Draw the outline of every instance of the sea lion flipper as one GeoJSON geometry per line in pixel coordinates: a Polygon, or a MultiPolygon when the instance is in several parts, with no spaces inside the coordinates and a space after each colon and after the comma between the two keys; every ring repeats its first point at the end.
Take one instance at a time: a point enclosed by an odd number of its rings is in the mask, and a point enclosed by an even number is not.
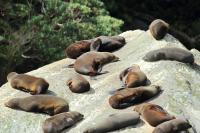
{"type": "Polygon", "coordinates": [[[74,68],[74,64],[70,64],[65,67],[69,68],[74,68]]]}
{"type": "Polygon", "coordinates": [[[91,44],[90,47],[90,51],[98,51],[99,50],[100,46],[102,43],[101,39],[100,38],[96,38],[91,44]]]}
{"type": "Polygon", "coordinates": [[[109,91],[109,95],[110,93],[111,95],[118,91],[125,89],[126,88],[122,87],[121,88],[114,90],[109,91]]]}
{"type": "Polygon", "coordinates": [[[68,85],[70,89],[72,83],[72,79],[69,79],[67,82],[67,87],[68,85]]]}

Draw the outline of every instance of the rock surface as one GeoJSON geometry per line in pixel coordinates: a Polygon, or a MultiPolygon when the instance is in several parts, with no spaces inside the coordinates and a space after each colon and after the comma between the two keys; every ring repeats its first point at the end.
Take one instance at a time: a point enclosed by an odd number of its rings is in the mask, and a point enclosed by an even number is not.
{"type": "MultiPolygon", "coordinates": [[[[141,59],[148,52],[165,46],[185,48],[182,44],[170,35],[166,35],[161,41],[157,41],[152,37],[148,31],[134,30],[136,31],[128,31],[120,34],[126,38],[127,44],[118,51],[114,52],[120,59],[121,61],[109,64],[103,67],[103,71],[109,71],[109,73],[95,77],[97,79],[90,79],[89,77],[85,76],[90,83],[93,89],[89,92],[81,94],[76,94],[71,92],[66,85],[66,80],[75,73],[74,69],[64,68],[65,65],[72,63],[75,60],[68,59],[64,59],[30,72],[29,74],[45,78],[49,82],[51,94],[59,96],[69,101],[70,111],[77,111],[85,115],[85,119],[72,128],[64,131],[64,132],[75,133],[81,133],[90,125],[95,123],[95,121],[99,120],[108,115],[115,112],[121,112],[134,109],[133,107],[123,110],[112,109],[108,104],[109,92],[121,87],[122,84],[119,79],[119,73],[124,69],[134,64],[140,65],[142,71],[144,71],[152,84],[160,85],[164,91],[160,96],[150,101],[150,102],[158,104],[175,116],[186,117],[196,130],[197,133],[200,133],[200,67],[197,65],[189,65],[174,61],[170,61],[146,62],[141,59]]],[[[42,133],[42,124],[49,115],[29,113],[21,111],[13,110],[4,106],[4,102],[12,98],[29,96],[30,94],[20,91],[12,89],[10,85],[7,83],[0,88],[0,132],[5,133],[42,133]]],[[[115,132],[118,133],[151,133],[152,127],[151,127],[143,122],[135,126],[126,128],[115,132]]],[[[190,51],[194,54],[196,63],[200,65],[200,53],[194,49],[190,51]]],[[[189,132],[194,132],[191,128],[189,132]]]]}

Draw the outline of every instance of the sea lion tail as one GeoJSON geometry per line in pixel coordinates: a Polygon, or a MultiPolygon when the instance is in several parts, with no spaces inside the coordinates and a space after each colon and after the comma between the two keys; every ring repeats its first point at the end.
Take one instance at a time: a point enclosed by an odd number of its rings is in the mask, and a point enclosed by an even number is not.
{"type": "Polygon", "coordinates": [[[19,74],[15,72],[10,72],[7,76],[7,81],[10,82],[8,81],[13,80],[11,79],[17,75],[19,74]]]}

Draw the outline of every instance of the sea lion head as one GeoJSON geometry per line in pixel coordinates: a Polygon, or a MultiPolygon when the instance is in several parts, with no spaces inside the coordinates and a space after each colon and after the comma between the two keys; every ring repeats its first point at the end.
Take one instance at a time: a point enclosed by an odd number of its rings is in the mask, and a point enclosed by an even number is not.
{"type": "Polygon", "coordinates": [[[176,128],[180,130],[185,130],[192,127],[191,125],[187,120],[183,119],[174,119],[174,121],[172,121],[173,125],[177,125],[177,127],[176,128]]]}
{"type": "Polygon", "coordinates": [[[167,33],[169,29],[169,24],[164,21],[160,19],[158,19],[154,20],[150,25],[149,28],[151,33],[156,40],[159,40],[163,38],[167,33]]]}
{"type": "Polygon", "coordinates": [[[152,85],[150,86],[152,89],[153,90],[156,92],[161,92],[162,91],[161,86],[156,85],[152,85]]]}
{"type": "Polygon", "coordinates": [[[98,51],[100,47],[102,44],[102,42],[100,38],[95,38],[97,39],[94,39],[90,45],[90,51],[98,51]]]}
{"type": "Polygon", "coordinates": [[[124,97],[121,95],[116,94],[116,95],[111,96],[109,99],[109,104],[114,108],[119,108],[119,105],[122,100],[124,97]]]}
{"type": "Polygon", "coordinates": [[[18,75],[18,73],[14,72],[10,72],[7,76],[7,77],[8,82],[11,81],[14,77],[18,75]]]}
{"type": "Polygon", "coordinates": [[[78,112],[74,111],[73,111],[70,113],[72,117],[78,121],[83,119],[84,117],[84,115],[78,112]]]}
{"type": "Polygon", "coordinates": [[[55,130],[53,123],[49,122],[47,122],[45,121],[42,127],[43,127],[43,129],[44,133],[52,133],[56,132],[56,128],[55,130]]]}
{"type": "Polygon", "coordinates": [[[112,40],[113,39],[120,42],[121,44],[125,44],[126,42],[125,38],[121,36],[112,36],[112,40]]]}
{"type": "Polygon", "coordinates": [[[5,106],[10,108],[17,109],[18,107],[19,101],[18,103],[19,98],[14,98],[4,103],[5,106]]]}
{"type": "Polygon", "coordinates": [[[140,66],[136,64],[133,64],[130,69],[132,69],[136,70],[140,69],[140,66]]]}
{"type": "Polygon", "coordinates": [[[90,46],[91,42],[86,40],[81,40],[83,41],[78,41],[69,45],[65,50],[65,56],[69,58],[75,59],[84,53],[89,51],[90,50],[90,46]]]}
{"type": "Polygon", "coordinates": [[[43,94],[47,92],[49,86],[49,82],[48,84],[44,79],[40,79],[42,80],[38,80],[35,85],[36,89],[36,92],[34,93],[39,94],[43,94]]]}
{"type": "Polygon", "coordinates": [[[113,54],[108,52],[109,53],[105,53],[107,54],[107,58],[108,62],[113,61],[111,62],[116,62],[120,60],[119,57],[118,57],[113,54]]]}
{"type": "Polygon", "coordinates": [[[135,106],[133,110],[139,113],[140,115],[142,113],[145,107],[149,105],[149,103],[145,103],[135,106]]]}

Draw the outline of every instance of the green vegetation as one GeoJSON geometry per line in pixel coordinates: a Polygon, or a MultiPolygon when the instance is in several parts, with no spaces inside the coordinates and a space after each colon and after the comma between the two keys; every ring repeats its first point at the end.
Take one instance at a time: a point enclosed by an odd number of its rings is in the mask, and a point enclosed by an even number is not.
{"type": "Polygon", "coordinates": [[[21,0],[4,0],[0,2],[0,64],[1,64],[0,68],[1,78],[5,79],[7,73],[11,71],[26,72],[48,63],[64,58],[64,50],[69,44],[78,40],[87,39],[95,37],[101,35],[114,35],[120,33],[120,28],[124,22],[109,16],[109,13],[105,10],[104,3],[98,0],[34,0],[36,1],[28,0],[25,1],[21,0]]]}

